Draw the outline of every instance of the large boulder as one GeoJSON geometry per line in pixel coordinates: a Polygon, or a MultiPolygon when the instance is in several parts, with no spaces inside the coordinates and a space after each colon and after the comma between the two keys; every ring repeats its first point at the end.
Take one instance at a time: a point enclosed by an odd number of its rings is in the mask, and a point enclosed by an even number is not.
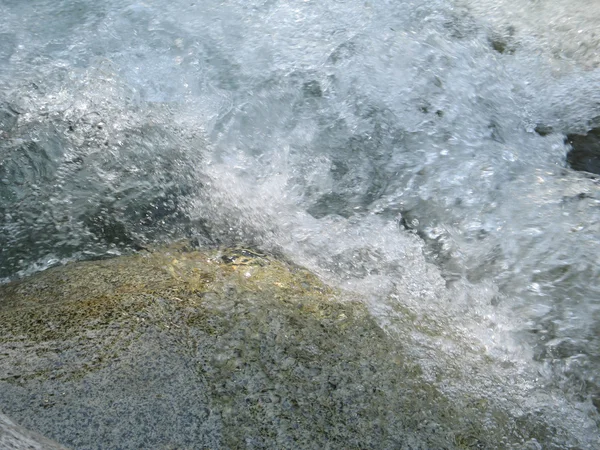
{"type": "Polygon", "coordinates": [[[200,251],[176,247],[108,260],[77,263],[54,268],[24,280],[0,286],[0,406],[20,424],[72,448],[367,448],[536,448],[538,442],[551,444],[561,430],[548,430],[541,419],[522,414],[517,418],[477,394],[452,399],[427,380],[408,347],[383,330],[363,303],[329,287],[305,269],[248,249],[200,251]]]}

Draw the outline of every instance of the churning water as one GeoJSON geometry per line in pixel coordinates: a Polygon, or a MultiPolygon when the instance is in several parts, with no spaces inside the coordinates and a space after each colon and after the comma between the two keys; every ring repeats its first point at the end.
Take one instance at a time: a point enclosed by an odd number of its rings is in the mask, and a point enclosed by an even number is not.
{"type": "Polygon", "coordinates": [[[600,387],[600,187],[597,178],[567,167],[565,134],[588,132],[600,117],[600,9],[594,1],[322,0],[234,0],[218,2],[199,0],[113,0],[98,2],[71,0],[0,0],[0,279],[6,281],[65,261],[118,254],[172,239],[190,238],[202,245],[244,243],[280,253],[335,283],[363,294],[384,325],[411,344],[422,359],[424,373],[450,393],[478,389],[513,406],[514,415],[538,414],[571,433],[557,438],[566,447],[597,448],[600,387]],[[457,379],[439,382],[436,372],[455,365],[457,379]],[[482,367],[480,348],[485,349],[485,375],[472,368],[482,367]]]}

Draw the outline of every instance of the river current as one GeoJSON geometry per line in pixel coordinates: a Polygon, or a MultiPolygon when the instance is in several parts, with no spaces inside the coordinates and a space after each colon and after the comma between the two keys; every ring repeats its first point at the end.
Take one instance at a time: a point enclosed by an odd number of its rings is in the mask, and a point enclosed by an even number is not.
{"type": "Polygon", "coordinates": [[[199,245],[251,245],[308,267],[330,282],[361,294],[386,328],[411,344],[422,358],[423,372],[452,395],[475,389],[514,406],[515,415],[539,414],[550,424],[564,424],[571,434],[557,437],[556,446],[599,448],[600,368],[600,187],[597,176],[568,167],[566,135],[600,126],[600,8],[595,1],[339,0],[235,0],[215,2],[200,0],[109,0],[102,2],[67,0],[0,0],[0,280],[6,282],[64,262],[123,254],[173,240],[188,239],[199,245]],[[435,375],[450,365],[456,366],[456,380],[441,382],[435,375]]]}

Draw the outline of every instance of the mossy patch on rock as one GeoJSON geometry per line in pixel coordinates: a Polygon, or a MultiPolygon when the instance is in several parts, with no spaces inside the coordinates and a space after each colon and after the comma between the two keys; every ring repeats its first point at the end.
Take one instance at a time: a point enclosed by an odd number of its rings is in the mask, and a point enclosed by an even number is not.
{"type": "Polygon", "coordinates": [[[399,341],[381,329],[364,304],[329,287],[305,269],[248,249],[192,251],[180,245],[158,251],[101,261],[70,264],[0,287],[0,402],[7,413],[27,427],[74,448],[431,448],[527,448],[528,443],[546,441],[551,434],[533,417],[520,427],[508,413],[475,396],[452,400],[423,378],[421,368],[399,341]]]}

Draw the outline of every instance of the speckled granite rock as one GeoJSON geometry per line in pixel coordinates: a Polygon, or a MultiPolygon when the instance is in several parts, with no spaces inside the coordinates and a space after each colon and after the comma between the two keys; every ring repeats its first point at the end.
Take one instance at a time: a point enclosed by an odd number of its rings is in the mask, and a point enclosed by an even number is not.
{"type": "Polygon", "coordinates": [[[527,442],[543,441],[547,430],[535,423],[517,422],[482,399],[466,398],[459,404],[422,379],[421,369],[400,344],[384,332],[362,304],[324,285],[308,271],[264,255],[245,250],[199,252],[175,248],[102,261],[78,263],[51,269],[25,280],[0,286],[0,406],[18,422],[71,448],[150,448],[161,449],[190,448],[510,448],[529,448],[527,442]]]}

